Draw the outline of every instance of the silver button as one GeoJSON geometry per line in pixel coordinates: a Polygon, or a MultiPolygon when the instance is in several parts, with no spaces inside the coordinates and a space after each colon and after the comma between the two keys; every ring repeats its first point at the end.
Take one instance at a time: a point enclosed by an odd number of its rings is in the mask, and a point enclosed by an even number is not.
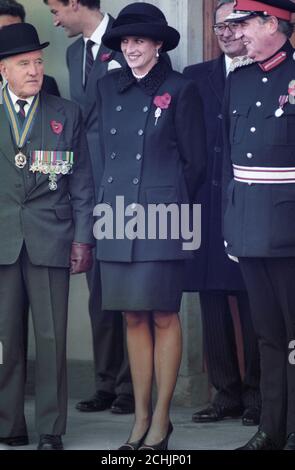
{"type": "Polygon", "coordinates": [[[268,78],[267,77],[263,77],[262,80],[263,83],[267,83],[268,82],[268,78]]]}
{"type": "Polygon", "coordinates": [[[251,127],[250,131],[253,133],[257,132],[256,131],[256,128],[255,127],[251,127]]]}
{"type": "Polygon", "coordinates": [[[145,133],[144,132],[141,128],[139,131],[138,129],[138,135],[141,136],[145,133]]]}
{"type": "Polygon", "coordinates": [[[142,158],[142,155],[141,154],[137,154],[136,157],[136,158],[139,162],[142,158]]]}
{"type": "Polygon", "coordinates": [[[253,184],[250,182],[248,182],[248,185],[251,186],[253,184]]]}
{"type": "Polygon", "coordinates": [[[107,183],[112,183],[113,181],[113,177],[109,177],[107,181],[109,182],[107,183]]]}
{"type": "Polygon", "coordinates": [[[116,107],[116,111],[118,112],[122,111],[122,106],[120,105],[116,107]]]}
{"type": "Polygon", "coordinates": [[[132,204],[131,205],[131,209],[134,210],[136,209],[137,205],[138,204],[134,203],[132,204]]]}
{"type": "Polygon", "coordinates": [[[116,158],[116,154],[117,153],[113,152],[110,157],[112,158],[110,159],[115,159],[116,158]]]}
{"type": "Polygon", "coordinates": [[[252,159],[253,158],[253,154],[251,153],[247,153],[247,157],[248,159],[252,159]]]}
{"type": "Polygon", "coordinates": [[[134,178],[133,181],[133,183],[134,185],[138,185],[139,181],[139,179],[138,178],[134,178]]]}
{"type": "Polygon", "coordinates": [[[145,106],[143,109],[144,114],[145,113],[148,112],[148,108],[149,110],[148,106],[145,106]]]}
{"type": "Polygon", "coordinates": [[[259,100],[257,103],[256,101],[256,106],[259,107],[263,106],[262,105],[262,104],[259,100]]]}
{"type": "Polygon", "coordinates": [[[111,132],[112,135],[115,135],[117,132],[118,131],[114,128],[112,128],[110,132],[111,132]]]}
{"type": "Polygon", "coordinates": [[[236,114],[237,112],[237,110],[233,110],[233,114],[236,114]]]}

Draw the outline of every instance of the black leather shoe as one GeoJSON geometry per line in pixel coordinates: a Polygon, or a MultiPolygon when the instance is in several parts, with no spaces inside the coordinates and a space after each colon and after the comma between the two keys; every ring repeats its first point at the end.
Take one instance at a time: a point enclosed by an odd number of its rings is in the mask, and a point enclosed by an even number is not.
{"type": "Polygon", "coordinates": [[[12,437],[0,438],[0,444],[4,444],[10,446],[24,446],[29,444],[28,436],[26,435],[22,436],[16,436],[12,437]]]}
{"type": "Polygon", "coordinates": [[[134,413],[135,409],[134,397],[132,395],[128,394],[121,394],[117,396],[117,397],[113,402],[111,406],[111,412],[115,414],[129,414],[134,413]]]}
{"type": "Polygon", "coordinates": [[[242,416],[242,424],[245,426],[255,426],[259,425],[260,421],[260,417],[261,409],[256,407],[249,407],[247,408],[246,408],[242,416]]]}
{"type": "Polygon", "coordinates": [[[160,442],[156,444],[150,445],[143,443],[143,444],[138,450],[148,451],[153,450],[151,451],[158,450],[168,450],[168,445],[169,439],[173,431],[173,426],[171,422],[169,422],[169,424],[166,436],[160,442]]]}
{"type": "Polygon", "coordinates": [[[40,436],[39,444],[38,445],[37,450],[63,450],[63,444],[60,435],[48,435],[44,434],[40,436]]]}
{"type": "Polygon", "coordinates": [[[148,433],[149,429],[149,426],[146,431],[142,437],[136,441],[132,442],[127,442],[118,449],[118,450],[127,451],[134,451],[139,449],[143,443],[148,433]]]}
{"type": "Polygon", "coordinates": [[[279,450],[278,446],[276,445],[266,433],[260,430],[248,441],[248,443],[247,444],[243,446],[236,449],[237,450],[279,450]]]}
{"type": "Polygon", "coordinates": [[[193,414],[192,421],[198,423],[207,423],[214,422],[222,420],[226,418],[239,418],[242,414],[242,408],[239,406],[230,408],[218,405],[219,404],[213,404],[206,408],[201,410],[193,414]]]}
{"type": "Polygon", "coordinates": [[[94,395],[93,397],[88,400],[82,401],[78,403],[77,402],[76,409],[83,412],[92,412],[103,411],[110,408],[115,398],[115,395],[111,393],[103,391],[97,391],[94,395]]]}
{"type": "Polygon", "coordinates": [[[289,434],[286,444],[283,450],[295,450],[295,432],[289,434]]]}

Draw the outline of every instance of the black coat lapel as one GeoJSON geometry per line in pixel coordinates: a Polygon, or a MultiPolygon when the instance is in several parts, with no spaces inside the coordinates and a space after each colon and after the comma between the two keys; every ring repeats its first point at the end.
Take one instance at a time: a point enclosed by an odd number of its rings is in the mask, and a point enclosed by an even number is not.
{"type": "Polygon", "coordinates": [[[223,99],[225,83],[225,69],[224,56],[223,54],[217,59],[212,64],[212,68],[208,75],[208,77],[209,83],[213,91],[220,102],[221,104],[223,100],[223,99]]]}

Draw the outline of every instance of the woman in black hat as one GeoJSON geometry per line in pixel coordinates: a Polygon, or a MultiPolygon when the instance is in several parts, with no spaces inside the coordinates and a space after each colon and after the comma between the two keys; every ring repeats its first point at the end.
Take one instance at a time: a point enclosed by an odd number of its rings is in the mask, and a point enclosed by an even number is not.
{"type": "MultiPolygon", "coordinates": [[[[161,58],[161,53],[174,49],[179,43],[179,33],[169,26],[161,10],[148,3],[134,3],[124,8],[115,21],[111,30],[103,36],[103,43],[112,50],[122,51],[127,63],[126,68],[108,75],[98,83],[98,105],[100,133],[100,156],[105,167],[98,193],[98,203],[104,203],[105,219],[108,234],[104,237],[99,228],[104,224],[97,222],[94,229],[97,240],[97,256],[101,263],[103,309],[124,311],[127,325],[127,340],[136,406],[134,425],[128,441],[121,449],[134,450],[141,448],[166,449],[173,428],[169,418],[169,409],[175,386],[181,358],[181,329],[178,314],[182,297],[185,259],[191,257],[191,252],[183,248],[184,237],[176,235],[183,221],[175,220],[175,214],[168,216],[168,230],[166,236],[160,236],[147,215],[150,205],[161,204],[165,214],[168,206],[179,212],[181,204],[190,204],[203,176],[205,161],[204,131],[200,100],[193,83],[171,69],[165,60],[161,58]],[[153,413],[151,405],[152,381],[155,372],[158,395],[153,413]],[[116,220],[113,237],[109,232],[111,219],[116,220]]],[[[158,220],[163,223],[163,212],[158,220]]]]}

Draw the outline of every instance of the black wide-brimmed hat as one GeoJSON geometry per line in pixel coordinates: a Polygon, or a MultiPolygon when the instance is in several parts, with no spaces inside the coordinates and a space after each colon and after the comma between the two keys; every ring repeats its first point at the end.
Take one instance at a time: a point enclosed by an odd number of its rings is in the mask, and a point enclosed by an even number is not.
{"type": "Polygon", "coordinates": [[[295,13],[295,3],[290,0],[237,0],[235,2],[234,10],[226,19],[226,21],[243,21],[253,16],[257,15],[270,16],[274,16],[282,20],[291,21],[291,17],[292,13],[295,13]]]}
{"type": "Polygon", "coordinates": [[[26,23],[19,23],[6,26],[0,29],[0,60],[8,57],[24,53],[42,49],[48,46],[49,42],[41,44],[39,40],[38,34],[36,30],[33,25],[26,23]]]}
{"type": "Polygon", "coordinates": [[[161,10],[153,5],[144,2],[140,3],[134,3],[129,5],[122,9],[117,18],[114,22],[111,28],[102,38],[102,42],[109,48],[116,51],[121,51],[121,38],[125,36],[133,36],[144,37],[155,40],[163,41],[162,51],[168,51],[176,48],[180,40],[180,36],[177,30],[169,26],[165,17],[161,10]]]}

